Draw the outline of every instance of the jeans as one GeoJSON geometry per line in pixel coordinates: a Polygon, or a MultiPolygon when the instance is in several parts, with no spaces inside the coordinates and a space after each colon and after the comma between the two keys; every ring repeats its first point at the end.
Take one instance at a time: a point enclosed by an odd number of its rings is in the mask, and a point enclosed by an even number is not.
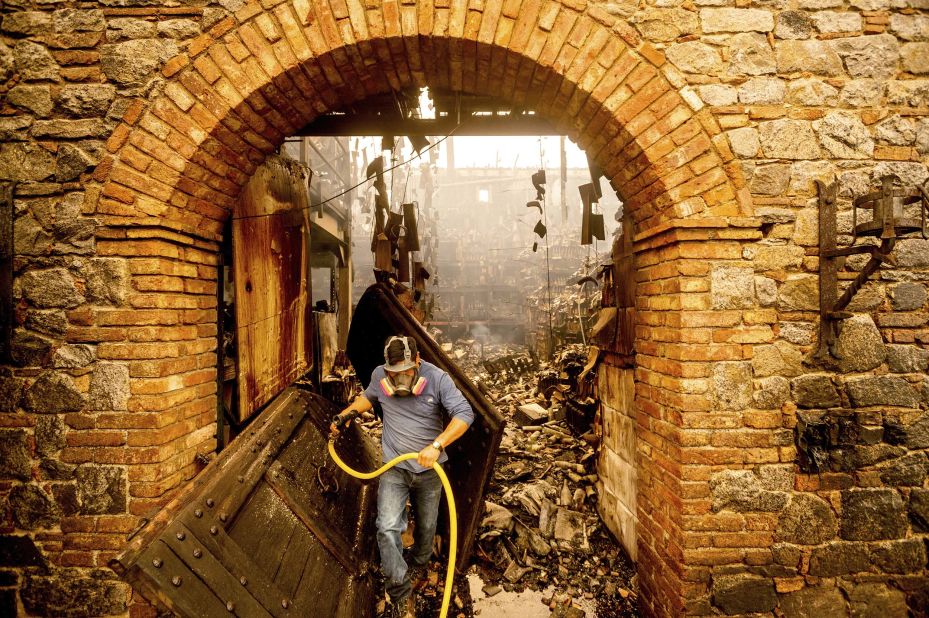
{"type": "Polygon", "coordinates": [[[401,535],[406,528],[408,519],[406,505],[409,497],[416,514],[416,523],[413,546],[410,552],[411,566],[423,566],[431,556],[442,492],[442,484],[435,470],[431,469],[418,474],[395,466],[380,476],[378,491],[377,538],[381,559],[381,567],[387,579],[385,588],[393,601],[401,601],[411,593],[411,583],[407,564],[404,559],[401,535]]]}

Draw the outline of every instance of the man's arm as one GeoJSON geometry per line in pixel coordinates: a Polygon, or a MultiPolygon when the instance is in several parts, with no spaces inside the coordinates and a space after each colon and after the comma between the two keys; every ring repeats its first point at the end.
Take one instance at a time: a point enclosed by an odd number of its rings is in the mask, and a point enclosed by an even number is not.
{"type": "MultiPolygon", "coordinates": [[[[373,404],[363,395],[358,395],[350,404],[350,405],[337,415],[337,418],[344,418],[349,414],[360,414],[368,411],[373,408],[373,404]]],[[[330,432],[334,437],[340,433],[335,421],[330,424],[330,432]]]]}
{"type": "MultiPolygon", "coordinates": [[[[465,433],[474,419],[474,413],[470,405],[459,389],[454,384],[450,376],[446,373],[441,376],[439,383],[439,395],[440,401],[452,417],[447,427],[436,439],[443,449],[447,447],[465,433]]],[[[420,452],[417,461],[423,467],[431,467],[442,451],[430,445],[420,452]]]]}
{"type": "MultiPolygon", "coordinates": [[[[469,427],[469,424],[457,418],[453,418],[445,429],[435,440],[441,445],[443,450],[452,443],[463,435],[469,427]]],[[[417,463],[426,468],[431,468],[440,455],[441,450],[430,445],[418,453],[417,463]]]]}

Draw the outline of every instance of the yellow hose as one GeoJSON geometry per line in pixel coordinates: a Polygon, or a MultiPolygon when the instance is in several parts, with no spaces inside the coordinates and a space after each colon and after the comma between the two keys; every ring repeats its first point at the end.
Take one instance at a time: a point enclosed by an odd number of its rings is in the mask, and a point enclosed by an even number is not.
{"type": "MultiPolygon", "coordinates": [[[[456,561],[457,541],[457,514],[453,492],[447,476],[439,463],[435,462],[433,466],[441,480],[448,503],[450,522],[449,558],[443,598],[440,614],[440,618],[447,618],[453,584],[454,566],[456,561]]],[[[362,480],[369,480],[379,476],[399,463],[406,460],[417,459],[419,453],[407,453],[396,457],[373,472],[366,473],[357,471],[349,467],[338,455],[335,450],[334,439],[330,438],[328,442],[328,452],[336,464],[349,475],[362,480]]]]}

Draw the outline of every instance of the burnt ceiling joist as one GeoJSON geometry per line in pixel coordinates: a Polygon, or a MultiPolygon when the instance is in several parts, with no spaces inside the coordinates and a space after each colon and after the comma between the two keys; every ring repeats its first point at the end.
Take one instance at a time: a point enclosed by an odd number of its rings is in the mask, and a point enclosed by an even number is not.
{"type": "Polygon", "coordinates": [[[368,98],[360,102],[331,113],[320,116],[297,132],[296,136],[340,136],[381,135],[434,136],[454,134],[461,136],[495,135],[499,136],[534,135],[558,135],[562,134],[550,122],[529,110],[503,103],[492,97],[469,95],[458,93],[430,93],[436,118],[423,118],[419,106],[418,93],[396,92],[368,98]]]}

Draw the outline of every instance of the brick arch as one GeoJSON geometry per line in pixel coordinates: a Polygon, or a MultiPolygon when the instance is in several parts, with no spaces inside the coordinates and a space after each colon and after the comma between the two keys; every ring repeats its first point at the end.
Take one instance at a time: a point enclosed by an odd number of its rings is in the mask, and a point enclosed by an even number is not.
{"type": "Polygon", "coordinates": [[[545,3],[493,0],[477,11],[460,2],[448,8],[432,8],[430,3],[401,4],[386,2],[366,11],[361,2],[286,2],[266,11],[251,3],[192,42],[186,51],[164,66],[165,88],[146,109],[130,112],[107,144],[111,153],[97,174],[104,182],[98,213],[105,224],[156,225],[215,239],[238,193],[257,165],[289,136],[317,116],[371,96],[412,86],[427,86],[493,96],[534,109],[564,131],[597,160],[642,230],[685,217],[747,214],[751,205],[739,170],[711,114],[686,87],[681,90],[674,71],[661,54],[599,8],[570,0],[545,3]]]}
{"type": "Polygon", "coordinates": [[[197,325],[195,338],[142,349],[124,343],[103,346],[102,357],[135,363],[131,409],[170,413],[170,424],[139,436],[126,460],[143,464],[130,478],[131,511],[142,514],[193,473],[193,454],[210,450],[209,423],[216,391],[211,323],[215,323],[210,257],[243,184],[282,141],[318,115],[375,95],[412,86],[426,86],[492,96],[534,109],[576,140],[601,165],[635,220],[643,239],[637,245],[638,306],[635,431],[648,454],[638,465],[639,571],[645,610],[650,614],[680,615],[686,598],[700,595],[703,584],[688,584],[685,502],[697,497],[684,468],[704,455],[686,452],[686,415],[708,409],[700,384],[707,374],[706,364],[688,364],[690,358],[704,361],[735,360],[747,353],[737,343],[709,338],[707,317],[685,317],[685,311],[707,309],[708,256],[738,257],[731,244],[714,249],[673,244],[678,240],[695,240],[694,227],[726,227],[725,217],[750,214],[750,200],[739,169],[715,120],[661,55],[625,24],[582,0],[537,1],[433,2],[291,0],[266,9],[251,3],[189,44],[186,52],[165,63],[163,89],[147,103],[132,107],[107,143],[109,154],[94,173],[102,188],[94,210],[104,229],[97,251],[127,258],[136,288],[147,292],[130,301],[139,312],[119,315],[130,328],[145,329],[157,318],[145,309],[170,307],[179,323],[197,325]]]}

